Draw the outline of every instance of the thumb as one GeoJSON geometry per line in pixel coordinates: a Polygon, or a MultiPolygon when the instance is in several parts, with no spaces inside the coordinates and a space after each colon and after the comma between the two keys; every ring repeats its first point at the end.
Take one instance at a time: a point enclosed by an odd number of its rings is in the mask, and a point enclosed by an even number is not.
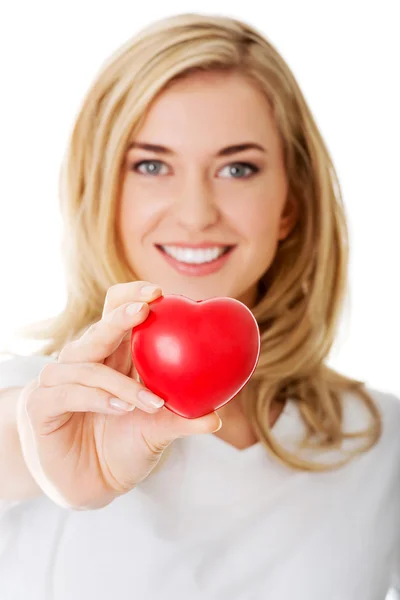
{"type": "Polygon", "coordinates": [[[213,412],[196,419],[181,418],[179,430],[180,430],[179,437],[183,437],[191,435],[207,433],[213,433],[219,430],[222,426],[222,421],[217,412],[213,412]]]}
{"type": "Polygon", "coordinates": [[[185,418],[178,415],[167,409],[160,411],[157,416],[159,419],[159,424],[160,428],[158,432],[159,436],[164,438],[164,441],[169,443],[178,438],[186,437],[191,435],[211,433],[218,431],[222,426],[222,421],[219,416],[215,411],[201,417],[193,419],[185,418]]]}

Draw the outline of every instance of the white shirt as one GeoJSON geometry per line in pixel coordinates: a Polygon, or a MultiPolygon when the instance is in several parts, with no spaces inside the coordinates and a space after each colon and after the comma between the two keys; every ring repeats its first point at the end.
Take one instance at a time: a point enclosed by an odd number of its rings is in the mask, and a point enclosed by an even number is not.
{"type": "MultiPolygon", "coordinates": [[[[0,599],[5,600],[232,600],[384,600],[395,575],[400,573],[400,401],[395,396],[369,388],[382,412],[384,432],[379,444],[342,469],[325,473],[301,472],[282,465],[259,444],[240,451],[212,434],[198,435],[178,440],[173,443],[162,467],[134,489],[101,510],[77,511],[61,508],[45,496],[22,502],[3,502],[0,512],[0,599]]],[[[51,358],[16,358],[0,363],[0,388],[26,385],[51,358]]],[[[305,429],[295,402],[290,400],[273,429],[274,435],[290,449],[305,429]]],[[[345,403],[345,429],[358,429],[364,425],[365,410],[355,397],[347,396],[345,403]]],[[[339,454],[313,452],[316,460],[336,460],[339,454]]]]}

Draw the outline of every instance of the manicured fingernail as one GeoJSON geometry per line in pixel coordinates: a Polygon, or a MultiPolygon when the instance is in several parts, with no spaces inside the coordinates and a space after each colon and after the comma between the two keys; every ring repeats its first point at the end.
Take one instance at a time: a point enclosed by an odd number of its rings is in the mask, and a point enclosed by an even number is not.
{"type": "Polygon", "coordinates": [[[140,291],[142,296],[145,297],[151,296],[152,295],[157,291],[161,291],[159,287],[155,286],[144,286],[140,291]]]}
{"type": "Polygon", "coordinates": [[[147,406],[153,408],[159,408],[164,405],[164,400],[163,400],[154,394],[146,390],[140,390],[138,394],[138,399],[142,402],[147,406]]]}
{"type": "Polygon", "coordinates": [[[110,406],[114,409],[118,410],[119,411],[129,412],[133,410],[135,408],[134,405],[132,405],[118,398],[111,398],[109,401],[110,406]]]}
{"type": "Polygon", "coordinates": [[[129,304],[126,309],[126,313],[129,315],[137,314],[143,308],[144,304],[145,303],[131,303],[133,304],[129,304]]]}
{"type": "Polygon", "coordinates": [[[219,416],[219,418],[220,422],[218,428],[213,431],[213,433],[214,433],[220,430],[222,426],[222,420],[220,418],[219,416]]]}

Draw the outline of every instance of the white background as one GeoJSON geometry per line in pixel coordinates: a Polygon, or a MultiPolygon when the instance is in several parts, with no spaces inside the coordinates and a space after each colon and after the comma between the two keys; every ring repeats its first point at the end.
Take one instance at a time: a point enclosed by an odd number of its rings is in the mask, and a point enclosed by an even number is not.
{"type": "Polygon", "coordinates": [[[339,174],[350,224],[350,305],[343,317],[340,335],[330,358],[331,365],[378,388],[400,394],[400,292],[399,278],[400,238],[399,231],[400,209],[399,173],[400,105],[399,76],[400,37],[398,31],[400,4],[397,0],[376,2],[349,0],[334,1],[287,0],[254,2],[169,0],[161,9],[152,3],[116,0],[112,2],[50,1],[1,3],[0,22],[1,109],[0,116],[0,345],[27,354],[37,345],[12,339],[15,328],[55,314],[63,307],[65,290],[60,260],[60,222],[57,186],[61,157],[80,102],[101,63],[124,42],[152,20],[180,12],[223,14],[245,20],[259,28],[279,50],[295,74],[330,150],[339,174]]]}

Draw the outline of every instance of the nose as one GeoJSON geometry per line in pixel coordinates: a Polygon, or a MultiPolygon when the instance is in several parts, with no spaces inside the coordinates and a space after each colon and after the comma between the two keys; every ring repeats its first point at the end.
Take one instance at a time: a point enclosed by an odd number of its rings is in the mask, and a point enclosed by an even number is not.
{"type": "Polygon", "coordinates": [[[202,231],[216,224],[219,218],[219,212],[218,207],[212,192],[211,192],[207,183],[204,179],[197,175],[187,177],[176,197],[174,208],[175,216],[178,224],[182,227],[189,231],[202,231]]]}

